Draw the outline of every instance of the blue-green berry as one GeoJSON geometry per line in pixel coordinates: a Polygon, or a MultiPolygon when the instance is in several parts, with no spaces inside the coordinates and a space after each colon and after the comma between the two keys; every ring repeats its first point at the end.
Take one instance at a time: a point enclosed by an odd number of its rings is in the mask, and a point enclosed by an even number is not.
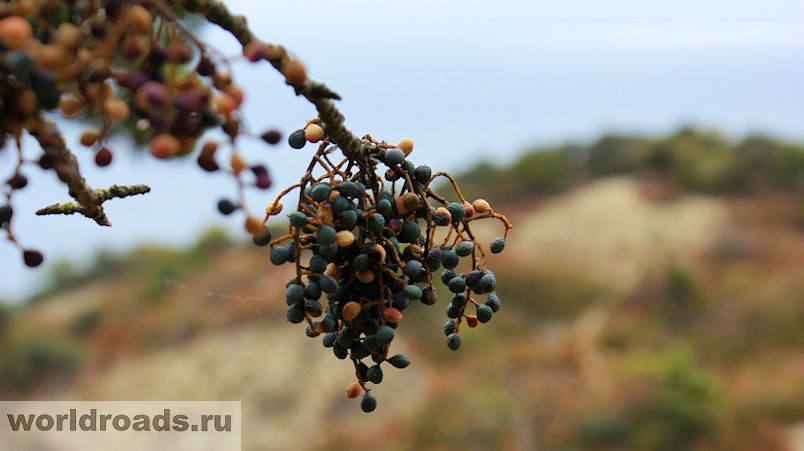
{"type": "Polygon", "coordinates": [[[440,259],[441,263],[445,268],[450,269],[456,268],[460,260],[458,255],[454,252],[447,250],[446,251],[442,250],[440,254],[440,259]]]}
{"type": "Polygon", "coordinates": [[[349,200],[345,197],[339,194],[332,202],[332,210],[335,215],[339,215],[345,211],[349,208],[349,200]]]}
{"type": "Polygon", "coordinates": [[[367,379],[371,382],[377,384],[381,383],[383,379],[383,373],[381,367],[378,365],[374,365],[368,369],[367,374],[367,379]]]}
{"type": "Polygon", "coordinates": [[[448,289],[454,293],[462,293],[466,288],[466,283],[464,277],[456,276],[451,279],[448,283],[448,289]]]}
{"type": "Polygon", "coordinates": [[[403,269],[403,273],[409,278],[413,279],[418,277],[422,269],[422,263],[417,260],[411,260],[406,263],[403,269]]]}
{"type": "Polygon", "coordinates": [[[442,273],[441,278],[442,282],[444,285],[448,285],[449,283],[453,278],[457,276],[457,273],[452,269],[447,269],[442,273]]]}
{"type": "Polygon", "coordinates": [[[490,245],[490,249],[492,253],[499,253],[503,251],[505,244],[505,238],[501,237],[498,237],[491,241],[490,245]]]}
{"type": "Polygon", "coordinates": [[[352,266],[355,271],[359,272],[369,268],[370,262],[369,255],[365,253],[361,253],[354,258],[352,262],[352,266]]]}
{"type": "Polygon", "coordinates": [[[384,216],[388,216],[390,214],[393,207],[392,203],[387,199],[381,199],[377,204],[377,210],[380,214],[384,216]]]}
{"type": "Polygon", "coordinates": [[[459,335],[455,333],[451,333],[447,338],[447,345],[452,351],[456,350],[460,347],[461,343],[461,339],[459,335]]]}
{"type": "Polygon", "coordinates": [[[429,183],[432,173],[431,167],[424,165],[416,167],[414,172],[416,180],[421,184],[426,185],[429,183]]]}
{"type": "Polygon", "coordinates": [[[305,309],[303,303],[295,303],[287,308],[286,313],[286,317],[289,322],[296,324],[304,321],[305,317],[305,309]]]}
{"type": "Polygon", "coordinates": [[[501,304],[499,298],[494,293],[490,293],[487,297],[484,303],[485,305],[489,306],[492,310],[492,312],[497,312],[500,308],[501,304]]]}
{"type": "Polygon", "coordinates": [[[323,246],[328,246],[333,243],[334,243],[336,235],[336,230],[332,227],[328,225],[324,225],[320,227],[317,233],[317,239],[319,244],[323,246]]]}
{"type": "Polygon", "coordinates": [[[307,141],[305,137],[304,130],[299,129],[291,133],[288,137],[288,143],[292,148],[296,149],[300,149],[304,147],[307,141]]]}
{"type": "Polygon", "coordinates": [[[255,245],[260,246],[265,246],[269,244],[272,238],[272,235],[270,229],[266,227],[264,231],[261,234],[253,236],[253,241],[255,245]]]}
{"type": "Polygon", "coordinates": [[[275,265],[280,265],[285,263],[289,261],[291,257],[290,252],[288,248],[284,246],[275,246],[271,248],[270,255],[270,261],[275,265]]]}
{"type": "Polygon", "coordinates": [[[326,259],[319,255],[313,255],[310,260],[309,265],[309,269],[313,272],[319,274],[323,273],[326,269],[327,263],[326,259]]]}
{"type": "Polygon", "coordinates": [[[356,225],[359,217],[358,212],[354,210],[347,210],[342,213],[340,218],[338,224],[342,229],[349,230],[353,229],[356,225]]]}
{"type": "Polygon", "coordinates": [[[397,354],[387,359],[389,360],[387,361],[393,366],[397,368],[403,368],[407,367],[410,363],[410,359],[406,355],[402,354],[397,354]]]}
{"type": "Polygon", "coordinates": [[[346,181],[337,183],[337,188],[341,195],[345,196],[349,198],[362,198],[365,194],[365,186],[360,182],[346,181]]]}
{"type": "Polygon", "coordinates": [[[382,325],[384,326],[379,327],[376,334],[378,343],[382,345],[388,344],[393,340],[394,336],[394,329],[386,325],[382,325]]]}
{"type": "Polygon", "coordinates": [[[455,252],[458,256],[463,257],[467,256],[471,254],[474,248],[474,243],[471,241],[463,241],[458,243],[455,248],[455,252]]]}
{"type": "Polygon", "coordinates": [[[286,302],[289,306],[303,301],[305,292],[304,288],[300,285],[296,284],[292,284],[287,287],[286,296],[286,302]]]}
{"type": "Polygon", "coordinates": [[[292,226],[297,228],[301,228],[308,224],[308,218],[303,212],[297,211],[288,214],[289,221],[292,226]]]}
{"type": "Polygon", "coordinates": [[[333,353],[337,358],[342,360],[346,358],[348,355],[348,349],[344,348],[337,344],[336,343],[333,347],[333,353]]]}
{"type": "Polygon", "coordinates": [[[330,332],[325,334],[322,340],[322,343],[324,347],[333,347],[335,344],[337,336],[338,338],[338,333],[336,332],[330,332]]]}
{"type": "Polygon", "coordinates": [[[449,320],[444,324],[443,328],[445,335],[449,336],[451,334],[455,331],[456,323],[454,320],[449,320]]]}
{"type": "Polygon", "coordinates": [[[371,393],[365,392],[361,401],[361,407],[362,411],[367,413],[371,412],[375,410],[377,405],[377,401],[371,393]]]}
{"type": "Polygon", "coordinates": [[[397,165],[403,162],[405,158],[405,155],[403,151],[399,149],[388,149],[385,154],[385,163],[390,166],[397,165]]]}
{"type": "Polygon", "coordinates": [[[371,231],[378,234],[380,233],[385,225],[385,218],[380,214],[370,214],[368,217],[368,226],[371,231]]]}
{"type": "Polygon", "coordinates": [[[496,289],[496,282],[493,274],[488,273],[484,274],[480,281],[476,290],[475,291],[479,293],[488,293],[496,289]]]}
{"type": "Polygon", "coordinates": [[[484,323],[488,322],[492,317],[493,312],[491,307],[485,304],[477,305],[476,315],[479,322],[484,323]]]}
{"type": "Polygon", "coordinates": [[[403,291],[405,297],[411,300],[416,300],[421,298],[422,292],[421,288],[413,284],[408,284],[403,291]]]}
{"type": "Polygon", "coordinates": [[[337,292],[338,287],[338,282],[332,277],[326,274],[322,274],[319,279],[319,285],[323,291],[329,294],[337,292]]]}
{"type": "Polygon", "coordinates": [[[463,204],[457,202],[453,202],[447,206],[447,210],[449,211],[452,218],[452,222],[455,223],[460,222],[464,217],[466,212],[463,204]]]}
{"type": "Polygon", "coordinates": [[[317,183],[313,185],[310,191],[310,196],[313,200],[317,202],[321,202],[327,199],[331,192],[331,188],[330,184],[326,183],[317,183]]]}
{"type": "Polygon", "coordinates": [[[457,306],[453,304],[449,304],[447,307],[446,313],[448,318],[457,319],[461,314],[462,308],[457,306]]]}
{"type": "Polygon", "coordinates": [[[482,271],[476,269],[469,272],[466,277],[466,284],[471,290],[476,291],[484,274],[482,271]]]}
{"type": "Polygon", "coordinates": [[[415,243],[418,239],[421,232],[420,227],[416,221],[411,220],[403,222],[401,231],[398,236],[399,241],[409,243],[415,243]]]}

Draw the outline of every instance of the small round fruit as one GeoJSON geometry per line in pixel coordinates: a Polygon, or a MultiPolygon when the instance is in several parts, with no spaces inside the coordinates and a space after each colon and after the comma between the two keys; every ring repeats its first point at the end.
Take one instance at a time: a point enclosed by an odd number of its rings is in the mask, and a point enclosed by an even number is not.
{"type": "Polygon", "coordinates": [[[454,202],[447,205],[447,210],[450,212],[453,223],[457,223],[463,219],[466,213],[465,207],[462,203],[454,202]]]}
{"type": "Polygon", "coordinates": [[[478,321],[482,323],[488,322],[492,317],[493,312],[491,307],[485,304],[477,305],[477,310],[476,312],[478,321]]]}
{"type": "Polygon", "coordinates": [[[266,246],[271,242],[272,236],[271,232],[269,228],[265,227],[262,233],[257,234],[252,237],[254,244],[261,247],[266,246]]]}
{"type": "Polygon", "coordinates": [[[449,290],[454,293],[462,293],[466,288],[466,283],[464,277],[456,276],[449,281],[448,286],[449,290]]]}
{"type": "Polygon", "coordinates": [[[155,157],[159,159],[168,159],[179,153],[181,149],[180,143],[177,138],[169,134],[163,133],[152,138],[149,144],[150,153],[155,157]]]}
{"type": "Polygon", "coordinates": [[[322,202],[328,198],[331,192],[331,185],[327,183],[317,183],[311,187],[310,192],[310,197],[316,202],[322,202]]]}
{"type": "Polygon", "coordinates": [[[361,410],[367,413],[371,412],[375,410],[377,405],[377,401],[371,393],[366,392],[363,397],[361,401],[361,410]]]}
{"type": "Polygon", "coordinates": [[[31,25],[25,18],[18,16],[10,16],[0,20],[0,42],[7,48],[11,50],[15,50],[21,47],[28,38],[32,37],[33,33],[31,25]]]}
{"type": "Polygon", "coordinates": [[[105,100],[102,107],[103,113],[110,121],[119,121],[127,118],[130,114],[130,109],[127,103],[120,99],[110,98],[105,100]]]}
{"type": "Polygon", "coordinates": [[[402,150],[398,149],[388,149],[385,154],[385,162],[390,166],[397,165],[404,161],[406,155],[402,150]]]}
{"type": "Polygon", "coordinates": [[[303,301],[305,292],[304,287],[296,283],[292,283],[287,287],[286,292],[286,302],[289,306],[303,301]]]}
{"type": "Polygon", "coordinates": [[[298,86],[305,82],[307,78],[305,66],[301,62],[295,59],[290,59],[282,66],[281,71],[286,76],[286,83],[292,86],[298,86]]]}
{"type": "Polygon", "coordinates": [[[261,135],[261,139],[267,143],[273,145],[277,144],[281,139],[281,132],[277,130],[269,130],[261,135]]]}
{"type": "Polygon", "coordinates": [[[39,266],[43,262],[44,258],[41,252],[34,250],[26,249],[23,253],[23,259],[26,266],[31,267],[35,267],[39,266]]]}
{"type": "Polygon", "coordinates": [[[236,204],[231,201],[227,199],[223,199],[218,202],[217,207],[220,213],[224,215],[228,215],[234,212],[237,208],[236,204]]]}
{"type": "Polygon", "coordinates": [[[95,164],[99,167],[106,167],[111,163],[113,156],[112,152],[106,146],[102,146],[96,153],[94,158],[95,164]]]}
{"type": "Polygon", "coordinates": [[[484,199],[476,199],[472,204],[472,205],[476,213],[482,214],[487,213],[491,211],[491,207],[489,203],[484,199]]]}
{"type": "Polygon", "coordinates": [[[310,124],[305,128],[304,133],[305,138],[308,142],[315,143],[320,141],[325,137],[325,133],[322,127],[316,124],[310,124]]]}
{"type": "Polygon", "coordinates": [[[407,156],[412,152],[414,145],[414,143],[412,139],[408,138],[402,138],[397,144],[397,148],[401,149],[404,153],[406,157],[407,156]]]}
{"type": "Polygon", "coordinates": [[[458,243],[455,248],[455,252],[458,256],[463,257],[470,255],[474,249],[474,243],[471,241],[463,241],[458,243]]]}
{"type": "Polygon", "coordinates": [[[387,361],[393,366],[400,369],[409,366],[410,360],[406,355],[402,354],[397,354],[387,359],[389,360],[387,361]]]}
{"type": "Polygon", "coordinates": [[[288,143],[291,147],[295,149],[299,149],[303,148],[307,141],[305,137],[305,131],[300,129],[293,132],[288,136],[288,143]]]}
{"type": "Polygon", "coordinates": [[[347,398],[352,399],[357,397],[361,393],[362,389],[359,383],[357,382],[353,382],[348,386],[346,390],[346,394],[347,398]]]}
{"type": "Polygon", "coordinates": [[[343,306],[341,310],[341,314],[344,320],[348,321],[352,321],[361,311],[361,307],[359,303],[352,301],[350,301],[343,306]]]}
{"type": "Polygon", "coordinates": [[[505,244],[505,238],[501,237],[497,237],[491,242],[489,247],[492,253],[499,253],[503,251],[505,244]]]}
{"type": "Polygon", "coordinates": [[[128,27],[132,31],[138,33],[145,33],[151,31],[153,20],[151,13],[141,5],[134,5],[129,10],[127,16],[128,27]]]}
{"type": "Polygon", "coordinates": [[[490,293],[492,294],[489,294],[484,303],[486,305],[490,307],[492,311],[496,313],[500,308],[501,304],[499,298],[494,293],[490,293]]]}
{"type": "Polygon", "coordinates": [[[354,234],[350,231],[346,230],[341,231],[337,232],[335,240],[339,247],[347,247],[351,245],[355,240],[354,234]]]}
{"type": "Polygon", "coordinates": [[[459,335],[455,333],[451,333],[447,338],[447,345],[450,349],[454,351],[458,349],[460,347],[461,343],[461,339],[459,335]]]}

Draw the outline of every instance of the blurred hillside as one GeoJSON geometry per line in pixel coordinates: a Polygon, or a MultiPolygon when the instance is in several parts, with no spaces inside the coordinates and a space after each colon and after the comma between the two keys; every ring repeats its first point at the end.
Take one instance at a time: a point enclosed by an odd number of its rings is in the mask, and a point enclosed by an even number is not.
{"type": "MultiPolygon", "coordinates": [[[[804,236],[804,148],[755,136],[734,144],[715,134],[688,129],[662,139],[608,136],[591,145],[529,151],[510,167],[479,166],[458,178],[466,196],[487,198],[515,224],[504,252],[490,257],[503,307],[490,323],[464,332],[462,349],[453,353],[444,344],[446,292],[435,307],[416,304],[407,309],[393,348],[410,356],[413,364],[403,370],[389,370],[376,391],[378,410],[367,416],[343,392],[354,372],[315,339],[305,338],[304,327],[285,322],[281,287],[291,274],[270,264],[267,250],[233,242],[220,232],[210,231],[189,249],[142,248],[127,255],[100,254],[92,267],[80,270],[61,264],[38,294],[23,305],[0,309],[0,390],[4,399],[243,400],[245,449],[676,449],[781,450],[804,449],[804,236]]],[[[478,230],[481,241],[499,235],[498,223],[478,230]]]]}

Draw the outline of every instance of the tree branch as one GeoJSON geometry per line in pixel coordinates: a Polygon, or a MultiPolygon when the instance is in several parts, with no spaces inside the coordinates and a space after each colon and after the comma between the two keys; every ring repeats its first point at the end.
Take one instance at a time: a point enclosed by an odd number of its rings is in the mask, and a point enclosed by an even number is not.
{"type": "MultiPolygon", "coordinates": [[[[295,87],[296,95],[302,95],[316,107],[325,130],[331,141],[339,146],[345,155],[357,161],[369,161],[373,159],[382,159],[385,149],[372,143],[363,142],[344,126],[344,115],[339,111],[331,99],[341,99],[338,95],[322,83],[307,79],[305,82],[295,87]]],[[[245,16],[231,14],[226,6],[220,0],[177,0],[179,4],[188,11],[202,15],[210,22],[218,25],[232,34],[244,47],[257,38],[248,27],[245,16]]],[[[268,60],[278,72],[289,58],[285,55],[281,57],[268,60]]]]}

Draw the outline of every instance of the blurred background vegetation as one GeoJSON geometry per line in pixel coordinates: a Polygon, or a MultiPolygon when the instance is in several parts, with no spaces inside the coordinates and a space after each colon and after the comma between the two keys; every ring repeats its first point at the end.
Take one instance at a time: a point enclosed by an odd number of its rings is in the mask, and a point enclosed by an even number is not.
{"type": "MultiPolygon", "coordinates": [[[[457,178],[467,198],[485,197],[514,223],[506,250],[489,261],[497,276],[502,308],[490,323],[465,332],[459,352],[447,350],[442,330],[448,294],[432,307],[416,304],[407,309],[395,346],[414,362],[406,370],[390,371],[377,391],[378,411],[368,416],[342,394],[352,377],[349,368],[298,327],[285,323],[281,287],[290,274],[268,262],[268,252],[212,229],[186,249],[144,247],[126,254],[99,253],[90,267],[56,265],[38,293],[23,304],[0,307],[0,393],[4,399],[242,399],[246,449],[377,449],[501,449],[730,449],[804,449],[804,157],[804,146],[755,135],[734,143],[714,132],[687,128],[664,138],[609,135],[591,144],[532,149],[505,167],[482,162],[457,178]]],[[[500,234],[491,223],[478,232],[484,241],[500,234]]]]}

